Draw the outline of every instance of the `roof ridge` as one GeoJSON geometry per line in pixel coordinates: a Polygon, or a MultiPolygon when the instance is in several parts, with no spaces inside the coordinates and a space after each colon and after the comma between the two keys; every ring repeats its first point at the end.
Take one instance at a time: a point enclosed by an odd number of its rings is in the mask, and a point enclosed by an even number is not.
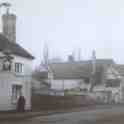
{"type": "MultiPolygon", "coordinates": [[[[80,63],[78,64],[82,63],[80,64],[90,62],[93,60],[84,60],[82,61],[77,61],[71,62],[67,61],[63,62],[58,62],[48,63],[51,64],[76,64],[80,63]]],[[[114,63],[114,60],[112,59],[96,59],[96,61],[113,61],[114,63]]]]}

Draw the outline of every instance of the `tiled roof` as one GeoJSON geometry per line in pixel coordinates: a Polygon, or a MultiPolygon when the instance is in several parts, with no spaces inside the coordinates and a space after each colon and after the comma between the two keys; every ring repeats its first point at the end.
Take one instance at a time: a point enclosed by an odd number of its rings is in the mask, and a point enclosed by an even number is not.
{"type": "MultiPolygon", "coordinates": [[[[90,59],[89,61],[73,62],[69,63],[71,62],[61,63],[52,63],[49,65],[51,70],[52,70],[54,78],[55,79],[80,79],[86,77],[91,77],[92,67],[92,62],[90,59]]],[[[110,65],[114,63],[112,59],[97,59],[96,62],[96,73],[99,73],[101,71],[101,67],[104,67],[110,65]]]]}
{"type": "Polygon", "coordinates": [[[23,57],[31,59],[34,59],[34,57],[22,47],[19,45],[20,44],[10,42],[6,37],[1,34],[0,35],[0,51],[2,51],[6,49],[9,49],[12,53],[13,54],[23,57]]]}

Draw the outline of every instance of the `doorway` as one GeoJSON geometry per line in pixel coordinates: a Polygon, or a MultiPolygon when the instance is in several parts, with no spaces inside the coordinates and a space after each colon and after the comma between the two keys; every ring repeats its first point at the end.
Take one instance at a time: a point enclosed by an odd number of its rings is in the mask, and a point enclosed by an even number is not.
{"type": "Polygon", "coordinates": [[[19,97],[22,93],[22,85],[13,84],[12,87],[12,103],[17,103],[17,101],[19,97]]]}

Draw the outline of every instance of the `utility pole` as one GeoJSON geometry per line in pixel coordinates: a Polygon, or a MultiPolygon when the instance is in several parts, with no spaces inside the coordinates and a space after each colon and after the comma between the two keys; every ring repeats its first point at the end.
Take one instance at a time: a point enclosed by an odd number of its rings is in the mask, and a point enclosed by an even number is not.
{"type": "Polygon", "coordinates": [[[92,53],[92,59],[91,60],[92,64],[91,62],[92,66],[92,69],[90,83],[91,83],[90,92],[92,92],[94,85],[95,81],[96,67],[96,53],[94,49],[92,53]]]}

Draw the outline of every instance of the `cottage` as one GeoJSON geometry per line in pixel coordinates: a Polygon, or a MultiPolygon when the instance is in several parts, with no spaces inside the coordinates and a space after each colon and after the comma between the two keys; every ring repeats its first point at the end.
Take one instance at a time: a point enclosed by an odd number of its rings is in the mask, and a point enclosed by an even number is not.
{"type": "Polygon", "coordinates": [[[18,44],[16,42],[16,16],[8,11],[2,16],[3,26],[3,31],[0,35],[0,111],[14,110],[16,107],[17,101],[19,96],[22,95],[24,96],[26,101],[26,105],[25,108],[27,109],[31,109],[31,83],[32,65],[32,61],[34,58],[33,56],[18,44]]]}
{"type": "Polygon", "coordinates": [[[95,94],[95,98],[97,96],[103,98],[101,99],[107,101],[111,102],[113,100],[117,102],[123,101],[124,95],[124,90],[123,86],[124,80],[124,73],[122,74],[124,68],[119,68],[120,66],[117,64],[111,59],[96,59],[94,52],[93,51],[93,56],[91,60],[86,61],[74,62],[76,61],[71,62],[59,63],[53,63],[49,64],[49,72],[51,87],[53,89],[65,90],[65,91],[74,95],[80,94],[79,95],[86,93],[95,94]]]}

